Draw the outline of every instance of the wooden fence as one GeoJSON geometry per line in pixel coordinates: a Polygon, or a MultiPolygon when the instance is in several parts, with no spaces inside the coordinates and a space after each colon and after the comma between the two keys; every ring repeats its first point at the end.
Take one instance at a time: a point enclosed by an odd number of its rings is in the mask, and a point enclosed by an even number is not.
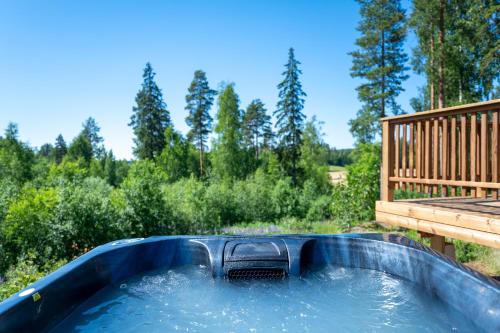
{"type": "Polygon", "coordinates": [[[425,193],[429,195],[451,196],[492,197],[497,200],[500,187],[499,178],[499,127],[500,99],[406,115],[382,118],[382,161],[381,200],[392,201],[394,189],[400,188],[425,193]]]}

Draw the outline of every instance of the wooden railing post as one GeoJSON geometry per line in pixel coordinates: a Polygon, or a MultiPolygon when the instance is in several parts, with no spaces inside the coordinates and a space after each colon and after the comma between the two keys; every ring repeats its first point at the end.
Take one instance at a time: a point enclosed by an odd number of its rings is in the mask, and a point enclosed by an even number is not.
{"type": "Polygon", "coordinates": [[[394,126],[388,121],[382,121],[382,150],[381,173],[381,201],[393,201],[394,183],[390,182],[389,178],[392,176],[394,168],[393,162],[394,148],[394,126]]]}

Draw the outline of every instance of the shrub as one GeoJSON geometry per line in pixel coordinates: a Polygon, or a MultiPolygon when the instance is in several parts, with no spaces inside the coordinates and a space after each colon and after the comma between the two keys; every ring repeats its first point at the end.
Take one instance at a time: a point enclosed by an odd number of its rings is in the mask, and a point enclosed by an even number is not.
{"type": "Polygon", "coordinates": [[[118,209],[113,204],[111,200],[112,187],[100,178],[86,178],[79,184],[69,184],[61,188],[60,195],[60,202],[57,208],[56,222],[64,231],[64,237],[65,247],[69,256],[79,254],[99,245],[124,236],[123,231],[119,223],[118,209]]]}
{"type": "Polygon", "coordinates": [[[25,255],[32,251],[38,254],[38,259],[42,261],[52,257],[59,257],[63,249],[63,244],[61,234],[54,222],[55,218],[56,209],[59,202],[59,196],[57,190],[53,188],[41,189],[25,188],[13,203],[9,207],[3,223],[0,227],[2,237],[4,254],[2,260],[3,267],[2,271],[9,265],[15,263],[17,257],[25,255]]]}
{"type": "Polygon", "coordinates": [[[43,266],[39,267],[35,262],[36,256],[32,253],[28,253],[27,255],[21,257],[16,265],[11,266],[5,275],[5,281],[0,284],[0,301],[6,298],[33,283],[48,274],[62,266],[67,262],[63,260],[57,261],[47,261],[43,266]]]}
{"type": "Polygon", "coordinates": [[[161,234],[171,234],[173,230],[171,213],[165,203],[162,193],[162,187],[166,182],[167,178],[164,172],[151,161],[147,160],[134,162],[129,172],[121,187],[124,210],[120,214],[128,234],[132,237],[146,237],[161,234]]]}

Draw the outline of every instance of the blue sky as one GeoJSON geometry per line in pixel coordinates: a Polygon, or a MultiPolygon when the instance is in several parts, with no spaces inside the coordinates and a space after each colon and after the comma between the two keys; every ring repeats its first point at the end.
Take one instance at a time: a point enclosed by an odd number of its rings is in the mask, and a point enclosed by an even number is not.
{"type": "MultiPolygon", "coordinates": [[[[347,123],[360,107],[355,88],[360,82],[350,77],[351,58],[347,53],[355,49],[356,27],[359,18],[357,2],[347,0],[327,1],[230,0],[198,1],[123,1],[1,1],[0,6],[0,126],[3,130],[9,121],[18,122],[21,139],[35,146],[52,141],[61,132],[68,143],[80,131],[82,122],[91,115],[98,121],[107,148],[112,149],[118,158],[132,158],[132,131],[128,125],[136,93],[140,87],[144,65],[148,60],[152,63],[176,128],[186,133],[185,93],[196,68],[206,71],[211,86],[216,89],[221,81],[235,82],[242,109],[254,98],[262,99],[271,113],[277,102],[277,88],[290,45],[295,48],[297,57],[302,63],[302,84],[307,96],[304,112],[309,118],[315,115],[324,123],[325,140],[331,145],[340,148],[350,147],[354,144],[347,123]]],[[[410,111],[408,100],[415,95],[424,78],[411,74],[399,99],[404,109],[410,111]]],[[[408,52],[415,38],[409,37],[408,52]]]]}

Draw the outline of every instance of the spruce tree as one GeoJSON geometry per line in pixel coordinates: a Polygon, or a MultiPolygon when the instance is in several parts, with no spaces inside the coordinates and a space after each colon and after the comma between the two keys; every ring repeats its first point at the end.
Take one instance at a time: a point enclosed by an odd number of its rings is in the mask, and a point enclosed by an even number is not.
{"type": "Polygon", "coordinates": [[[154,80],[155,74],[149,61],[144,69],[142,86],[135,99],[136,104],[133,108],[133,113],[129,126],[132,126],[135,136],[134,141],[135,145],[134,150],[134,154],[141,159],[152,159],[160,154],[165,144],[165,140],[164,133],[166,128],[171,125],[170,115],[165,102],[163,100],[162,92],[154,80]]]}
{"type": "Polygon", "coordinates": [[[269,136],[272,136],[271,121],[271,117],[267,113],[263,102],[259,99],[255,99],[248,105],[243,118],[243,133],[246,144],[254,151],[256,160],[257,158],[258,160],[261,147],[263,147],[265,139],[270,139],[269,136]]]}
{"type": "Polygon", "coordinates": [[[242,122],[242,112],[239,107],[239,98],[234,89],[234,84],[227,84],[222,89],[218,97],[218,102],[217,123],[215,127],[215,133],[218,135],[214,141],[212,156],[213,173],[222,178],[234,179],[243,176],[243,168],[242,161],[243,157],[242,152],[242,134],[241,130],[242,122]]]}
{"type": "Polygon", "coordinates": [[[199,164],[200,176],[204,176],[204,162],[205,158],[204,153],[208,136],[211,130],[212,122],[212,118],[209,112],[213,102],[216,91],[210,89],[205,72],[199,70],[195,71],[193,80],[190,85],[186,99],[187,105],[184,109],[188,110],[189,114],[186,118],[186,122],[190,129],[188,133],[188,139],[197,147],[199,155],[199,164]]]}
{"type": "Polygon", "coordinates": [[[304,105],[304,98],[306,95],[303,91],[299,78],[301,71],[298,66],[301,63],[295,59],[294,49],[290,47],[288,55],[288,61],[282,74],[284,77],[283,81],[277,86],[279,90],[279,100],[277,104],[277,108],[273,113],[276,118],[276,122],[278,141],[277,149],[280,157],[280,161],[284,169],[292,178],[293,185],[297,185],[298,169],[298,161],[300,157],[300,147],[302,140],[302,133],[305,116],[302,112],[304,105]]]}
{"type": "Polygon", "coordinates": [[[54,159],[57,164],[61,163],[62,160],[67,153],[67,146],[65,141],[62,135],[60,134],[59,134],[56,139],[54,147],[54,159]]]}
{"type": "Polygon", "coordinates": [[[405,74],[407,58],[403,48],[406,35],[405,12],[401,6],[400,0],[357,0],[360,5],[361,19],[356,29],[362,34],[356,41],[358,49],[350,53],[353,59],[353,64],[351,68],[351,76],[366,80],[357,88],[359,100],[363,103],[363,107],[358,113],[356,118],[350,121],[351,132],[359,143],[374,138],[378,130],[378,119],[387,115],[389,110],[394,114],[398,114],[402,111],[396,101],[396,97],[403,91],[402,82],[409,77],[405,74]]]}

